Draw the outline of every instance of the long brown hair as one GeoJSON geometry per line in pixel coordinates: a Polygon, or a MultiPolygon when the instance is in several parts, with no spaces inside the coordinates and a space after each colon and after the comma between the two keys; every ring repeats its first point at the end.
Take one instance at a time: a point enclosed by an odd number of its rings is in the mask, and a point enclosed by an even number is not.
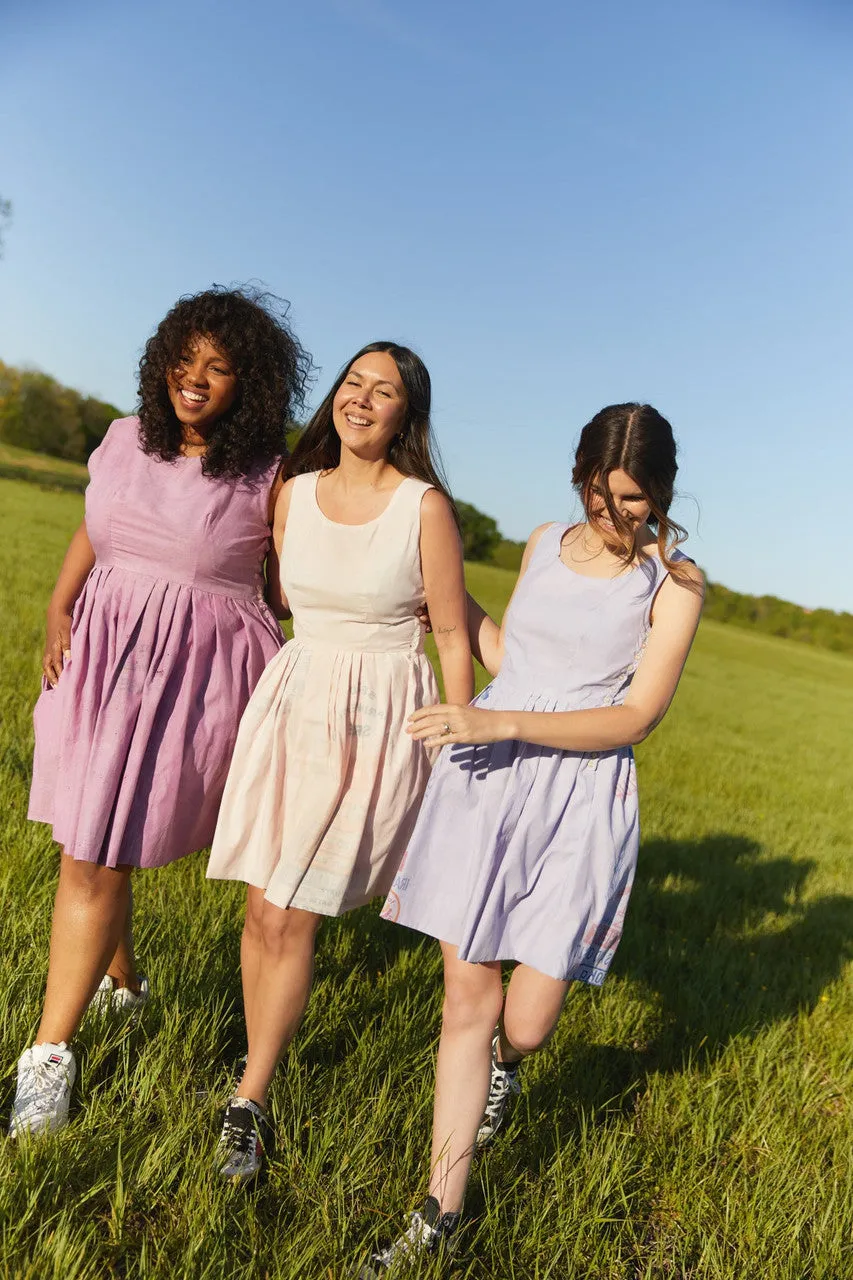
{"type": "Polygon", "coordinates": [[[288,468],[289,475],[335,468],[340,464],[341,443],[333,422],[333,404],[335,396],[354,363],[364,355],[377,352],[390,354],[396,365],[406,394],[405,420],[389,446],[388,461],[405,476],[413,476],[433,486],[449,500],[458,524],[458,515],[445,478],[430,419],[431,403],[431,379],[424,362],[411,349],[389,341],[377,341],[364,346],[343,366],[326,396],[306,426],[293,452],[288,468]]]}
{"type": "Polygon", "coordinates": [[[687,531],[667,515],[673,499],[677,468],[675,438],[670,424],[652,405],[630,402],[603,407],[583,428],[577,449],[571,481],[580,496],[588,519],[594,490],[599,491],[617,535],[618,546],[613,549],[626,566],[642,560],[647,556],[640,543],[640,529],[627,522],[615,507],[606,479],[612,471],[623,470],[635,482],[650,507],[647,523],[656,532],[658,553],[661,561],[675,578],[685,579],[682,562],[673,559],[673,552],[687,537],[687,531]]]}

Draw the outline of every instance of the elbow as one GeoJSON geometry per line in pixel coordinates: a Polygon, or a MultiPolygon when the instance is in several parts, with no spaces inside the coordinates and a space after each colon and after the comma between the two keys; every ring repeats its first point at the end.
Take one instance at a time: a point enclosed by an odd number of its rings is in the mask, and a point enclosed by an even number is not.
{"type": "Polygon", "coordinates": [[[642,714],[644,713],[635,713],[630,745],[638,745],[648,738],[660,722],[662,715],[642,714]]]}

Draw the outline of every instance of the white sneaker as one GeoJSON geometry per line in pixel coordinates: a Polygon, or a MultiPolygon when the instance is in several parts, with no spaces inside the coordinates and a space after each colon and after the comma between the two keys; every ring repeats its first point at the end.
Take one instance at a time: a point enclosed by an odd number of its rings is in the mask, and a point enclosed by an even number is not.
{"type": "Polygon", "coordinates": [[[20,1057],[18,1062],[17,1085],[8,1131],[11,1138],[57,1130],[67,1125],[70,1095],[76,1076],[76,1062],[73,1054],[64,1041],[57,1044],[45,1043],[31,1046],[20,1057]]]}
{"type": "Polygon", "coordinates": [[[114,1013],[138,1014],[149,999],[150,994],[148,978],[144,977],[139,978],[140,989],[138,993],[127,987],[118,986],[115,979],[108,974],[104,976],[89,1005],[89,1010],[102,1017],[114,1013]]]}

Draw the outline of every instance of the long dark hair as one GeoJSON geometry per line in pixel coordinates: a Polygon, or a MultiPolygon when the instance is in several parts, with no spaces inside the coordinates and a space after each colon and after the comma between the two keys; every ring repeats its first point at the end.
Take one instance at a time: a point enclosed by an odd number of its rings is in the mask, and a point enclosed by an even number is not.
{"type": "Polygon", "coordinates": [[[439,452],[430,421],[431,401],[431,382],[429,372],[420,357],[409,348],[390,341],[377,341],[364,346],[343,366],[326,396],[306,426],[293,452],[287,472],[292,475],[335,468],[340,464],[341,443],[333,422],[333,404],[335,396],[354,363],[368,353],[388,353],[395,362],[406,394],[405,418],[400,430],[389,445],[388,461],[405,476],[413,476],[433,486],[449,500],[458,524],[458,515],[444,475],[439,452]]]}
{"type": "Polygon", "coordinates": [[[671,554],[687,536],[686,530],[669,517],[677,471],[676,444],[670,423],[652,405],[629,402],[604,407],[582,429],[572,473],[572,483],[580,496],[588,519],[594,489],[599,490],[617,535],[618,547],[614,549],[626,566],[644,559],[646,554],[640,544],[640,530],[624,519],[615,506],[607,482],[608,474],[622,469],[636,484],[651,508],[647,523],[656,533],[659,559],[675,577],[684,577],[683,567],[671,554]]]}
{"type": "Polygon", "coordinates": [[[249,286],[231,289],[216,286],[197,295],[183,297],[173,306],[147,343],[139,367],[139,394],[140,442],[144,451],[166,461],[179,457],[183,432],[169,399],[167,379],[195,338],[206,337],[232,362],[239,381],[233,406],[215,423],[201,466],[207,476],[247,477],[287,455],[286,428],[303,404],[311,378],[312,362],[290,327],[287,302],[249,286]]]}

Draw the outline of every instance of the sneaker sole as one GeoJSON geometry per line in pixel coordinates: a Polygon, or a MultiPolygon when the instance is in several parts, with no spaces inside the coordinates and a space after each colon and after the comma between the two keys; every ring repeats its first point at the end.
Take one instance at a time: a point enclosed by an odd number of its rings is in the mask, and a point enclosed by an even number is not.
{"type": "Polygon", "coordinates": [[[67,1115],[62,1117],[56,1117],[35,1126],[29,1123],[23,1122],[19,1124],[10,1122],[7,1132],[8,1136],[11,1140],[24,1139],[46,1135],[60,1131],[69,1125],[69,1119],[67,1115]]]}

